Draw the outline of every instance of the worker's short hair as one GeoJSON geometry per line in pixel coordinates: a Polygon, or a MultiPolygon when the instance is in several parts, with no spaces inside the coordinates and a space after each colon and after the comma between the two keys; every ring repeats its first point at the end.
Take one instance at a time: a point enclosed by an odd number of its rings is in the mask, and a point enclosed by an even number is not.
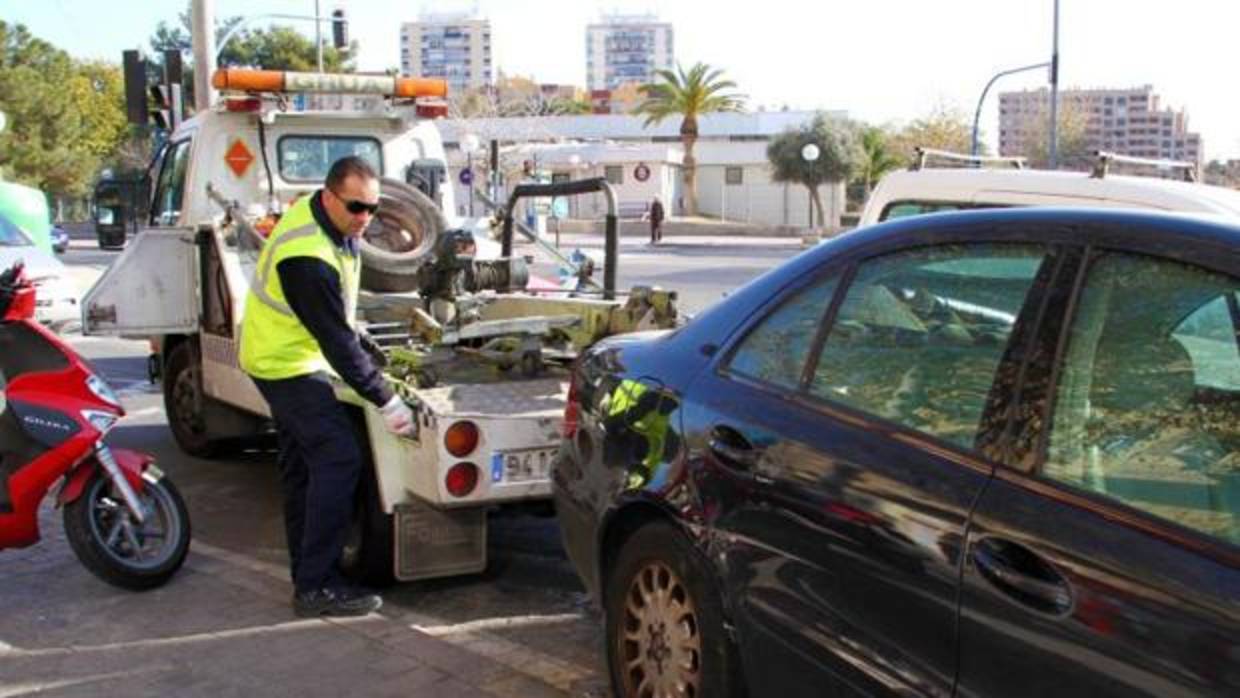
{"type": "Polygon", "coordinates": [[[334,162],[328,172],[325,183],[326,187],[334,191],[350,176],[356,176],[364,180],[373,180],[379,178],[372,166],[363,158],[356,156],[346,156],[334,162]]]}

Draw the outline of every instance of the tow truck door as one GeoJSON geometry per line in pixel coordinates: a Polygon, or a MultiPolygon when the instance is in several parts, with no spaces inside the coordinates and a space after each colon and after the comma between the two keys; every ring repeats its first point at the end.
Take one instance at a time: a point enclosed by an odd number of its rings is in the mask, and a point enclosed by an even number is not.
{"type": "Polygon", "coordinates": [[[199,320],[199,268],[193,230],[182,228],[148,228],[131,240],[125,250],[82,298],[82,333],[90,335],[148,336],[196,332],[199,320]]]}

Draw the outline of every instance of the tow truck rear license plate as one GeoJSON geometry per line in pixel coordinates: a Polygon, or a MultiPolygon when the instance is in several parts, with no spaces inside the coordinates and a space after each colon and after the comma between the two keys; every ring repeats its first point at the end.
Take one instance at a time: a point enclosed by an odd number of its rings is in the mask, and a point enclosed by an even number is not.
{"type": "Polygon", "coordinates": [[[551,463],[558,449],[553,448],[534,448],[529,449],[495,452],[491,460],[491,474],[493,483],[518,483],[548,479],[551,463]]]}

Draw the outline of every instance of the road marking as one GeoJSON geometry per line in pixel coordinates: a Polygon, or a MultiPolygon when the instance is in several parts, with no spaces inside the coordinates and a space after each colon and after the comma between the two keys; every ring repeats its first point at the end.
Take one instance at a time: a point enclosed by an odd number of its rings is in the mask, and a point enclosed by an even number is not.
{"type": "Polygon", "coordinates": [[[385,620],[376,614],[359,617],[322,619],[312,618],[267,625],[191,634],[177,637],[148,639],[93,645],[76,645],[39,649],[13,649],[5,653],[6,657],[28,658],[91,653],[96,653],[153,648],[157,649],[253,637],[282,634],[301,630],[334,625],[348,625],[385,620]]]}
{"type": "Polygon", "coordinates": [[[149,416],[164,415],[164,407],[154,406],[133,411],[127,412],[124,419],[133,419],[149,416]]]}
{"type": "MultiPolygon", "coordinates": [[[[411,630],[429,635],[502,664],[518,672],[567,692],[579,681],[597,677],[593,668],[576,664],[509,640],[490,631],[573,622],[586,619],[584,615],[579,613],[522,616],[484,619],[455,624],[422,612],[409,612],[399,618],[383,617],[402,622],[411,630]]],[[[274,564],[194,540],[193,552],[286,582],[289,574],[287,567],[274,564]]]]}
{"type": "Polygon", "coordinates": [[[412,628],[429,635],[439,637],[493,630],[502,630],[535,626],[554,625],[584,620],[586,615],[579,613],[566,613],[565,614],[533,615],[490,618],[448,625],[411,625],[412,628]]]}
{"type": "Polygon", "coordinates": [[[152,673],[173,668],[170,663],[158,666],[104,674],[98,674],[84,677],[51,681],[32,681],[6,685],[0,688],[0,698],[13,698],[91,683],[104,682],[119,679],[132,677],[136,675],[152,673]]]}

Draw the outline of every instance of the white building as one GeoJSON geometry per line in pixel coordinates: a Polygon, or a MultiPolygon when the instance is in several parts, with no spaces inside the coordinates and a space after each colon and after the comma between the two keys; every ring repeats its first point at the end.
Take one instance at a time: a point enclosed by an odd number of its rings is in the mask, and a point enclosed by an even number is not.
{"type": "Polygon", "coordinates": [[[648,84],[654,81],[655,71],[674,67],[674,41],[672,24],[659,22],[655,15],[603,15],[602,21],[588,25],[586,30],[587,86],[589,90],[612,90],[626,83],[648,84]]]}
{"type": "MultiPolygon", "coordinates": [[[[457,120],[440,120],[439,125],[449,159],[449,178],[458,187],[455,199],[459,206],[469,202],[469,190],[460,184],[460,171],[471,164],[480,173],[487,141],[499,140],[507,171],[519,170],[524,161],[530,161],[538,169],[559,178],[606,177],[616,189],[623,215],[638,216],[656,194],[662,198],[670,216],[683,215],[683,151],[679,134],[679,119],[671,118],[648,128],[643,126],[644,117],[627,115],[585,115],[574,116],[457,120]],[[459,145],[465,134],[473,134],[483,146],[475,154],[462,153],[459,145]]],[[[807,226],[809,195],[805,186],[773,182],[765,150],[771,140],[785,131],[809,122],[817,112],[723,113],[708,114],[699,118],[699,138],[695,148],[699,213],[710,218],[761,225],[807,226]]],[[[842,183],[832,191],[822,190],[825,213],[843,213],[844,188],[842,183]]],[[[603,213],[601,200],[587,199],[570,212],[573,217],[597,217],[603,213]]],[[[843,118],[846,112],[828,112],[828,116],[843,118]]]]}
{"type": "Polygon", "coordinates": [[[450,91],[461,91],[493,85],[491,30],[489,21],[462,14],[422,14],[419,21],[401,24],[401,73],[414,76],[441,78],[448,80],[450,91]]]}

